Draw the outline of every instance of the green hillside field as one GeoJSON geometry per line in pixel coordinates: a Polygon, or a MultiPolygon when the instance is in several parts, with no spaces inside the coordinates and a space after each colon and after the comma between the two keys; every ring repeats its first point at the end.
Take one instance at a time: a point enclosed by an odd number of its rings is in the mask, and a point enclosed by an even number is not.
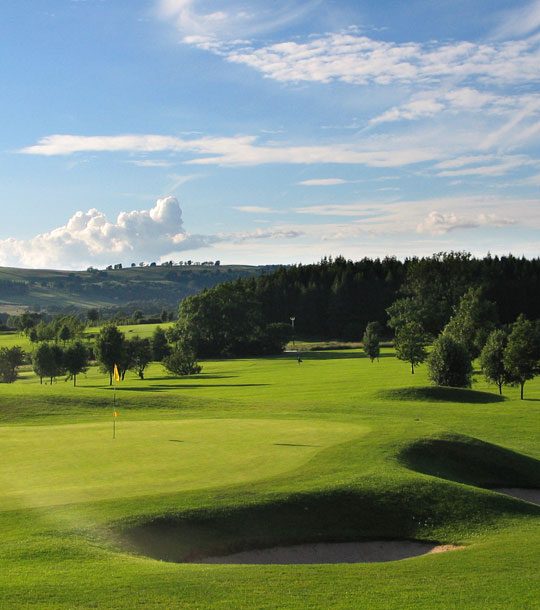
{"type": "Polygon", "coordinates": [[[540,507],[496,492],[499,487],[540,488],[540,378],[526,384],[526,400],[520,402],[517,389],[507,389],[503,399],[477,375],[473,390],[429,388],[424,366],[415,375],[385,347],[379,362],[372,363],[358,350],[306,352],[300,365],[292,353],[272,358],[204,361],[201,375],[177,379],[166,375],[160,364],[151,365],[143,382],[130,372],[116,390],[116,440],[112,439],[113,390],[96,368],[79,378],[78,388],[62,381],[43,386],[30,370],[23,370],[19,382],[0,385],[0,608],[145,608],[230,608],[509,609],[539,608],[540,507]],[[428,540],[464,549],[383,563],[315,565],[210,565],[198,563],[204,556],[303,542],[381,540],[428,540]]]}
{"type": "Polygon", "coordinates": [[[175,308],[181,299],[222,282],[272,271],[276,266],[222,265],[216,266],[192,265],[188,266],[131,267],[115,270],[72,271],[29,269],[0,267],[0,313],[16,314],[28,309],[32,310],[63,311],[67,308],[79,309],[121,307],[151,307],[166,306],[175,308]]]}

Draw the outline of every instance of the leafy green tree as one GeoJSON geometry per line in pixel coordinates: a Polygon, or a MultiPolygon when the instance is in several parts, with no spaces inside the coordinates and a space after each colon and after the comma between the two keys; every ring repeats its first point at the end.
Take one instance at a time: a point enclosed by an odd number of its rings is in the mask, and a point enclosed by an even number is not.
{"type": "Polygon", "coordinates": [[[25,353],[20,346],[14,346],[9,348],[6,347],[0,348],[0,382],[5,383],[12,383],[17,380],[18,373],[18,369],[24,362],[25,353]]]}
{"type": "Polygon", "coordinates": [[[415,323],[421,325],[422,320],[426,318],[426,313],[421,302],[411,297],[406,297],[395,300],[391,306],[387,308],[388,322],[388,326],[396,331],[407,323],[415,323]]]}
{"type": "Polygon", "coordinates": [[[180,306],[176,327],[183,342],[191,348],[197,356],[202,357],[268,354],[281,352],[290,335],[290,330],[282,323],[271,324],[265,321],[260,302],[249,286],[238,281],[233,283],[224,283],[183,300],[180,306]]]}
{"type": "Polygon", "coordinates": [[[468,351],[472,359],[478,357],[490,333],[494,328],[497,315],[495,304],[482,298],[482,290],[478,288],[469,288],[460,300],[454,314],[444,329],[444,333],[463,345],[468,351]]]}
{"type": "Polygon", "coordinates": [[[413,321],[407,322],[397,328],[395,338],[395,344],[396,358],[411,363],[411,373],[414,374],[416,366],[424,362],[427,357],[426,347],[427,340],[426,335],[422,327],[419,323],[413,321]]]}
{"type": "Polygon", "coordinates": [[[64,324],[60,329],[59,333],[58,334],[58,338],[62,341],[64,345],[72,338],[72,332],[68,325],[64,324]]]}
{"type": "MultiPolygon", "coordinates": [[[[414,258],[405,262],[406,276],[400,290],[405,302],[392,305],[388,312],[391,319],[395,318],[400,323],[411,321],[418,322],[432,336],[436,336],[448,322],[456,305],[461,297],[472,283],[475,263],[470,254],[462,252],[441,252],[430,257],[424,258],[414,258]]],[[[397,325],[392,326],[397,329],[397,325]]]]}
{"type": "Polygon", "coordinates": [[[194,351],[183,345],[179,345],[174,347],[170,355],[164,359],[163,363],[167,371],[175,375],[184,376],[197,374],[201,372],[202,368],[198,363],[194,351]]]}
{"type": "Polygon", "coordinates": [[[42,320],[34,327],[38,342],[39,341],[50,341],[55,339],[55,331],[53,325],[49,324],[42,320]]]}
{"type": "Polygon", "coordinates": [[[51,368],[50,360],[52,359],[52,355],[49,343],[42,342],[37,346],[32,355],[32,360],[33,370],[40,379],[40,383],[43,384],[43,378],[49,376],[48,373],[51,368]]]}
{"type": "Polygon", "coordinates": [[[89,355],[86,346],[81,341],[77,341],[67,346],[64,350],[63,357],[64,366],[69,375],[73,380],[73,385],[76,386],[77,375],[87,371],[89,363],[89,355]]]}
{"type": "Polygon", "coordinates": [[[34,371],[40,378],[40,383],[42,383],[44,378],[49,378],[52,385],[54,379],[65,371],[64,366],[64,352],[60,346],[43,342],[36,347],[32,357],[32,362],[34,371]]]}
{"type": "Polygon", "coordinates": [[[101,370],[109,374],[109,385],[112,385],[114,368],[116,363],[120,367],[126,358],[125,335],[113,324],[107,324],[101,328],[95,343],[95,359],[99,362],[101,370]]]}
{"type": "Polygon", "coordinates": [[[66,340],[72,340],[80,337],[83,335],[86,325],[80,318],[74,315],[63,315],[55,317],[51,322],[51,325],[54,330],[54,337],[63,340],[61,336],[62,332],[64,336],[67,336],[67,332],[62,330],[66,327],[69,332],[69,336],[66,340]]]}
{"type": "Polygon", "coordinates": [[[506,371],[504,364],[504,354],[506,346],[508,342],[508,333],[502,329],[496,329],[489,335],[483,348],[480,354],[480,366],[487,381],[496,384],[499,390],[499,394],[502,394],[502,388],[508,377],[506,371]]]}
{"type": "Polygon", "coordinates": [[[133,316],[132,316],[136,323],[140,323],[140,322],[144,317],[144,316],[143,312],[139,309],[134,311],[133,316]]]}
{"type": "Polygon", "coordinates": [[[179,344],[178,343],[182,340],[182,336],[181,331],[178,326],[174,325],[173,326],[169,326],[165,332],[167,341],[174,346],[179,344]]]}
{"type": "Polygon", "coordinates": [[[364,351],[371,361],[372,363],[375,359],[379,360],[380,350],[380,324],[377,322],[369,322],[365,330],[362,341],[363,341],[363,347],[364,351]]]}
{"type": "Polygon", "coordinates": [[[257,329],[249,340],[249,344],[246,348],[246,353],[250,353],[262,355],[271,355],[283,352],[287,343],[291,340],[292,334],[292,329],[290,324],[284,323],[272,323],[257,329]]]}
{"type": "Polygon", "coordinates": [[[472,366],[469,351],[462,344],[445,334],[441,334],[434,342],[432,351],[427,360],[430,380],[439,386],[460,387],[471,387],[472,366]]]}
{"type": "Polygon", "coordinates": [[[163,361],[171,352],[170,346],[168,342],[166,333],[159,325],[154,331],[152,338],[151,344],[152,354],[152,359],[159,362],[163,361]]]}
{"type": "Polygon", "coordinates": [[[86,314],[87,320],[92,324],[90,325],[94,325],[99,321],[100,317],[100,313],[99,309],[95,308],[91,308],[87,310],[86,314]]]}
{"type": "Polygon", "coordinates": [[[510,385],[520,385],[520,397],[523,401],[524,395],[524,386],[527,380],[533,379],[540,371],[540,344],[539,329],[538,325],[528,320],[521,314],[512,326],[504,352],[503,359],[505,369],[510,385]]]}
{"type": "Polygon", "coordinates": [[[161,310],[160,319],[162,322],[166,322],[170,319],[172,319],[171,315],[169,311],[165,309],[161,310]]]}
{"type": "Polygon", "coordinates": [[[23,333],[28,334],[31,328],[35,327],[41,319],[42,315],[36,312],[25,312],[16,318],[16,327],[18,331],[23,333]]]}
{"type": "Polygon", "coordinates": [[[126,350],[128,354],[129,364],[129,368],[137,373],[140,379],[144,379],[144,373],[146,368],[151,361],[153,356],[151,344],[149,338],[141,338],[136,336],[126,342],[126,350]]]}

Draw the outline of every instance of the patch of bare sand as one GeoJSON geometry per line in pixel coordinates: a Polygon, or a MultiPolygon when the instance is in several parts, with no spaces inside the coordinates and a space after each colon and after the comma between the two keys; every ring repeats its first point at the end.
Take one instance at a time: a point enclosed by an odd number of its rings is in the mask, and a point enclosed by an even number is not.
{"type": "Polygon", "coordinates": [[[283,547],[277,547],[247,551],[221,556],[208,557],[197,561],[197,563],[214,564],[324,564],[384,562],[400,560],[432,553],[439,553],[464,548],[451,545],[439,545],[432,543],[409,541],[370,541],[368,542],[329,543],[302,544],[283,547]]]}
{"type": "Polygon", "coordinates": [[[492,490],[535,504],[540,505],[540,489],[516,488],[496,488],[492,490]]]}

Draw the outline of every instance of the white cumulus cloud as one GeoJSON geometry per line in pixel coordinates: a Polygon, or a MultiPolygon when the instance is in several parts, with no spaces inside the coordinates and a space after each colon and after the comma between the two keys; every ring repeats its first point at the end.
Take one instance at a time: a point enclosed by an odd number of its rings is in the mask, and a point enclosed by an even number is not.
{"type": "Polygon", "coordinates": [[[183,224],[182,213],[178,200],[174,197],[166,197],[157,200],[152,209],[126,212],[121,212],[114,222],[109,221],[104,213],[94,208],[86,212],[78,211],[64,225],[26,240],[20,240],[12,238],[0,240],[0,264],[37,267],[70,268],[79,268],[85,265],[124,262],[128,259],[144,260],[150,258],[157,258],[171,251],[190,250],[204,246],[213,241],[211,237],[186,234],[183,224]]]}

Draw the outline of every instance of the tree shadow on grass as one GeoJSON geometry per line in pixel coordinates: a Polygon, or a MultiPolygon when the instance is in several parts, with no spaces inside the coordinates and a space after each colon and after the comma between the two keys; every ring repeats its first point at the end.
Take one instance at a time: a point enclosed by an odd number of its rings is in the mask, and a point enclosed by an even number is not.
{"type": "Polygon", "coordinates": [[[222,388],[245,387],[254,387],[269,386],[270,384],[261,383],[227,384],[216,384],[194,383],[187,384],[182,382],[175,384],[170,384],[148,385],[136,387],[119,387],[116,389],[120,392],[159,392],[173,390],[184,390],[206,388],[222,388]]]}
{"type": "MultiPolygon", "coordinates": [[[[191,380],[199,380],[222,379],[226,379],[235,378],[239,375],[207,374],[203,374],[196,375],[190,375],[189,378],[191,380]]],[[[164,381],[169,382],[176,377],[172,375],[165,375],[159,376],[145,377],[145,382],[157,382],[164,381]]]]}
{"type": "MultiPolygon", "coordinates": [[[[265,357],[265,359],[286,360],[288,359],[296,363],[298,353],[303,361],[316,360],[329,360],[352,359],[366,359],[367,357],[363,352],[339,351],[305,351],[299,350],[299,352],[292,351],[284,353],[280,355],[272,357],[265,357]]],[[[379,359],[391,358],[394,354],[381,354],[379,359]]],[[[377,362],[373,362],[373,366],[376,366],[377,362]]]]}
{"type": "Polygon", "coordinates": [[[273,443],[274,446],[296,447],[321,447],[321,445],[304,444],[288,443],[273,443]]]}
{"type": "Polygon", "coordinates": [[[378,393],[378,397],[393,400],[435,402],[448,402],[461,403],[480,404],[499,403],[505,401],[505,397],[497,394],[469,389],[446,387],[431,387],[411,387],[382,391],[378,393]]]}

